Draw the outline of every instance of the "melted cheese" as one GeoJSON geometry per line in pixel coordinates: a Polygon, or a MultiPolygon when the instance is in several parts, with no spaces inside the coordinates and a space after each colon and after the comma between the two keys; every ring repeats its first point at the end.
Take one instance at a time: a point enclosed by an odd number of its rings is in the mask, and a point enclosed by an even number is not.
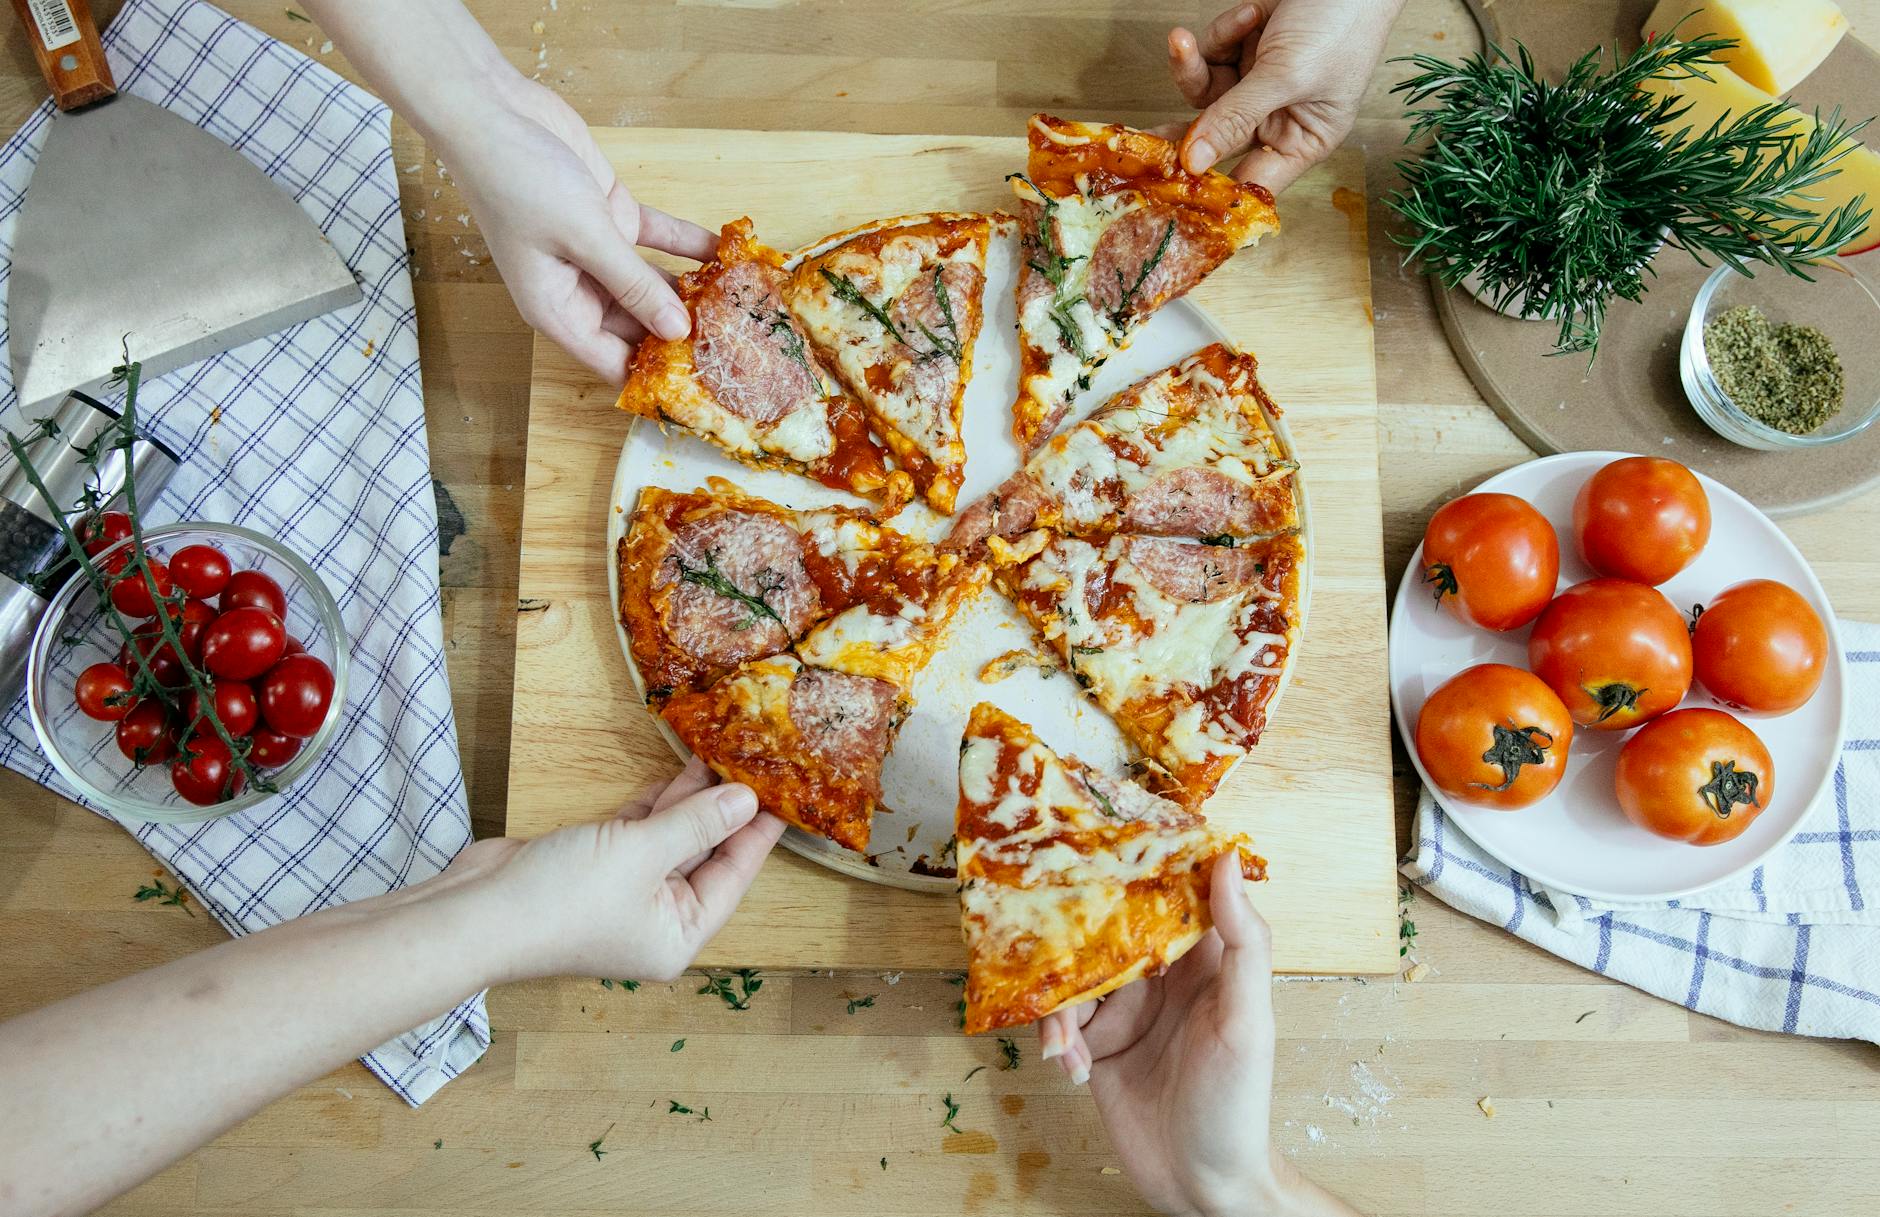
{"type": "Polygon", "coordinates": [[[919,605],[902,599],[898,614],[881,613],[866,604],[855,605],[816,627],[796,646],[797,654],[810,665],[858,675],[874,676],[898,682],[912,657],[894,653],[919,641],[918,628],[927,616],[919,605]]]}
{"type": "Polygon", "coordinates": [[[791,687],[802,666],[796,660],[788,656],[779,656],[748,664],[736,675],[724,681],[722,687],[738,714],[749,720],[785,723],[789,721],[789,700],[791,687]]]}
{"type": "Polygon", "coordinates": [[[683,427],[712,436],[733,452],[750,457],[774,455],[810,465],[831,455],[835,449],[835,436],[824,410],[812,405],[801,406],[766,426],[755,423],[722,407],[702,389],[690,384],[664,394],[660,404],[661,413],[683,427]]]}

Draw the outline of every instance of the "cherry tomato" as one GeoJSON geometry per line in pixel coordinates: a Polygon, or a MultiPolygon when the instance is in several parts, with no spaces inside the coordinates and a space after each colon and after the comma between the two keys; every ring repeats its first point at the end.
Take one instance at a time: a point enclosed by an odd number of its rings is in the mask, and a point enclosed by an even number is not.
{"type": "Polygon", "coordinates": [[[106,511],[83,521],[76,531],[85,553],[89,556],[95,556],[102,551],[132,535],[132,525],[129,515],[120,511],[106,511]]]}
{"type": "Polygon", "coordinates": [[[1572,586],[1555,599],[1536,623],[1528,644],[1529,668],[1561,698],[1576,724],[1600,730],[1626,730],[1676,707],[1688,691],[1692,677],[1692,653],[1688,628],[1679,613],[1659,591],[1643,584],[1616,579],[1594,579],[1572,586]]]}
{"type": "Polygon", "coordinates": [[[102,662],[90,665],[82,671],[75,683],[75,701],[82,712],[91,718],[102,721],[118,721],[127,716],[138,702],[132,693],[132,681],[125,669],[116,663],[102,662]]]}
{"type": "Polygon", "coordinates": [[[335,687],[334,676],[326,664],[318,658],[304,653],[283,657],[261,678],[259,695],[262,719],[273,729],[287,735],[304,738],[314,735],[325,720],[335,687]]]}
{"type": "Polygon", "coordinates": [[[218,614],[214,608],[204,600],[191,598],[185,602],[180,612],[178,630],[183,652],[191,664],[200,666],[203,636],[208,625],[214,621],[218,614]]]}
{"type": "Polygon", "coordinates": [[[279,618],[266,609],[255,607],[239,607],[225,610],[205,630],[202,641],[202,663],[213,675],[232,680],[251,680],[265,672],[282,656],[285,644],[285,633],[279,618]]]}
{"type": "Polygon", "coordinates": [[[206,600],[221,595],[231,578],[231,566],[227,556],[214,546],[205,544],[194,544],[178,549],[169,560],[170,573],[176,584],[184,588],[190,596],[206,600]]]}
{"type": "Polygon", "coordinates": [[[1688,566],[1707,545],[1711,524],[1707,495],[1695,475],[1684,466],[1667,458],[1634,456],[1611,462],[1595,473],[1580,489],[1574,504],[1574,538],[1580,555],[1597,574],[1653,585],[1661,584],[1688,566]]]}
{"type": "MultiPolygon", "coordinates": [[[[254,730],[258,717],[258,702],[252,686],[240,681],[218,680],[212,683],[216,715],[230,736],[243,736],[254,730]]],[[[199,734],[214,736],[214,729],[202,714],[199,695],[192,689],[184,698],[184,720],[199,734]]]]}
{"type": "Polygon", "coordinates": [[[248,758],[253,765],[264,768],[276,768],[286,764],[296,756],[302,747],[302,740],[273,730],[265,726],[259,726],[253,731],[248,758]]]}
{"type": "Polygon", "coordinates": [[[254,570],[242,570],[231,575],[221,596],[219,607],[224,614],[241,607],[256,607],[265,609],[284,622],[287,609],[285,593],[278,582],[264,573],[254,570]]]}
{"type": "Polygon", "coordinates": [[[1616,783],[1617,798],[1628,819],[1661,836],[1698,845],[1713,845],[1738,837],[1771,802],[1775,793],[1775,773],[1769,753],[1754,732],[1730,714],[1709,708],[1695,707],[1676,711],[1652,722],[1625,743],[1618,760],[1616,783]]]}
{"type": "Polygon", "coordinates": [[[1550,794],[1564,774],[1574,726],[1559,697],[1534,675],[1509,665],[1488,663],[1468,668],[1437,687],[1420,710],[1415,730],[1415,746],[1430,779],[1443,794],[1460,801],[1506,811],[1528,806],[1550,794]]]}
{"type": "Polygon", "coordinates": [[[175,588],[167,565],[160,559],[149,556],[146,560],[150,578],[147,580],[143,571],[134,569],[125,571],[111,586],[110,597],[113,605],[127,616],[146,618],[157,614],[157,605],[151,594],[150,582],[154,580],[159,596],[168,597],[175,588]]]}
{"type": "Polygon", "coordinates": [[[1766,714],[1784,714],[1800,707],[1813,696],[1825,672],[1829,641],[1825,626],[1810,604],[1792,588],[1773,580],[1754,579],[1731,586],[1696,611],[1692,640],[1696,678],[1709,692],[1733,707],[1766,714]]]}
{"type": "Polygon", "coordinates": [[[119,720],[115,729],[116,742],[121,752],[137,765],[162,763],[175,754],[175,743],[167,712],[159,701],[145,700],[133,708],[123,719],[119,720]]]}
{"type": "Polygon", "coordinates": [[[178,794],[187,801],[197,805],[213,805],[233,797],[241,791],[244,781],[242,772],[234,763],[229,748],[218,738],[212,735],[192,737],[170,768],[172,783],[178,794]]]}
{"type": "Polygon", "coordinates": [[[186,683],[183,665],[174,648],[168,645],[161,635],[161,625],[154,620],[143,623],[134,629],[132,639],[121,646],[116,663],[134,676],[140,669],[133,655],[141,654],[150,668],[152,676],[165,688],[174,688],[186,683]]]}
{"type": "Polygon", "coordinates": [[[296,637],[289,635],[286,640],[285,650],[284,653],[290,655],[304,652],[306,649],[303,643],[296,637]]]}
{"type": "Polygon", "coordinates": [[[1437,602],[1465,622],[1500,632],[1516,628],[1533,620],[1547,605],[1555,590],[1559,565],[1558,541],[1551,523],[1527,502],[1510,494],[1484,493],[1467,495],[1446,504],[1433,515],[1426,529],[1422,558],[1424,583],[1432,588],[1437,602]]]}

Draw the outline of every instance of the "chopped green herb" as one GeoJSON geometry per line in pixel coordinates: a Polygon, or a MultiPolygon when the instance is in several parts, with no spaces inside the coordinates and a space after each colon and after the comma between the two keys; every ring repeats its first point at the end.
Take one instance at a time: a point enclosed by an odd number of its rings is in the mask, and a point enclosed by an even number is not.
{"type": "Polygon", "coordinates": [[[1000,1065],[1001,1071],[1013,1071],[1018,1069],[1020,1065],[1020,1050],[1015,1040],[1008,1037],[1000,1037],[998,1043],[1002,1058],[1000,1065]]]}
{"type": "Polygon", "coordinates": [[[847,277],[838,275],[824,267],[820,269],[820,274],[829,283],[837,298],[859,308],[882,325],[891,336],[904,345],[913,346],[883,308],[872,301],[847,277]]]}
{"type": "Polygon", "coordinates": [[[1090,356],[1083,340],[1081,330],[1070,310],[1084,298],[1080,296],[1069,300],[1059,299],[1054,300],[1048,315],[1055,328],[1065,349],[1075,354],[1080,361],[1088,363],[1090,356]]]}
{"type": "Polygon", "coordinates": [[[311,19],[295,10],[289,8],[284,10],[286,17],[291,20],[300,22],[311,23],[311,19]]]}
{"type": "Polygon", "coordinates": [[[674,1041],[670,1047],[669,1052],[676,1053],[684,1049],[686,1042],[686,1038],[681,1038],[674,1041]]]}
{"type": "Polygon", "coordinates": [[[1407,919],[1400,921],[1400,956],[1405,955],[1414,944],[1417,933],[1415,923],[1407,919]]]}
{"type": "Polygon", "coordinates": [[[888,1168],[888,1161],[885,1156],[880,1159],[880,1166],[881,1170],[886,1171],[888,1168]]]}
{"type": "Polygon", "coordinates": [[[587,1148],[597,1162],[608,1152],[602,1148],[603,1143],[616,1124],[610,1123],[608,1127],[600,1137],[589,1143],[587,1148]]]}
{"type": "Polygon", "coordinates": [[[168,886],[159,878],[153,883],[140,886],[133,895],[133,899],[139,902],[156,901],[160,904],[182,908],[189,915],[193,917],[193,912],[187,904],[188,892],[179,885],[173,889],[168,886]]]}
{"type": "Polygon", "coordinates": [[[987,1068],[984,1064],[975,1067],[966,1074],[962,1080],[963,1083],[969,1081],[978,1073],[983,1071],[987,1068]]]}
{"type": "Polygon", "coordinates": [[[956,1125],[955,1120],[960,1111],[960,1105],[954,1099],[951,1093],[947,1093],[943,1098],[946,1110],[941,1126],[957,1134],[963,1131],[956,1125]]]}
{"type": "Polygon", "coordinates": [[[1704,349],[1716,380],[1729,399],[1747,415],[1771,427],[1790,434],[1805,435],[1814,432],[1838,412],[1846,401],[1845,374],[1832,340],[1815,327],[1790,324],[1774,325],[1754,304],[1728,310],[1707,323],[1703,332],[1704,349]]]}
{"type": "Polygon", "coordinates": [[[748,1009],[751,997],[762,987],[763,981],[755,969],[738,969],[735,975],[735,985],[733,976],[707,976],[706,983],[697,990],[698,995],[715,995],[732,1010],[741,1011],[748,1009]]]}
{"type": "Polygon", "coordinates": [[[700,1122],[712,1120],[708,1106],[698,1110],[692,1108],[675,1100],[669,1100],[669,1109],[668,1114],[681,1114],[694,1116],[700,1122]]]}
{"type": "Polygon", "coordinates": [[[1574,1021],[1576,1025],[1583,1022],[1587,1018],[1597,1012],[1594,1010],[1588,1010],[1576,1018],[1574,1021]]]}
{"type": "Polygon", "coordinates": [[[1200,543],[1204,545],[1228,548],[1234,548],[1236,543],[1234,538],[1227,534],[1200,537],[1200,543]]]}
{"type": "Polygon", "coordinates": [[[444,1144],[442,1139],[438,1139],[434,1141],[434,1150],[441,1150],[444,1144]]]}
{"type": "Polygon", "coordinates": [[[1110,818],[1119,818],[1112,802],[1101,790],[1089,782],[1084,782],[1084,787],[1096,802],[1104,815],[1110,818]]]}
{"type": "Polygon", "coordinates": [[[617,980],[601,978],[600,983],[603,988],[610,989],[617,987],[629,992],[636,991],[640,986],[640,982],[633,980],[617,980]]]}
{"type": "Polygon", "coordinates": [[[743,605],[751,614],[750,619],[737,628],[747,628],[761,618],[767,618],[788,629],[781,617],[762,596],[762,591],[776,591],[775,585],[760,588],[759,594],[746,593],[719,570],[714,551],[705,553],[703,567],[691,567],[680,557],[675,554],[674,559],[681,580],[703,587],[718,595],[743,605]]]}
{"type": "Polygon", "coordinates": [[[858,1009],[871,1007],[875,1006],[876,996],[871,994],[860,998],[850,999],[847,1003],[847,1013],[853,1015],[858,1009]]]}

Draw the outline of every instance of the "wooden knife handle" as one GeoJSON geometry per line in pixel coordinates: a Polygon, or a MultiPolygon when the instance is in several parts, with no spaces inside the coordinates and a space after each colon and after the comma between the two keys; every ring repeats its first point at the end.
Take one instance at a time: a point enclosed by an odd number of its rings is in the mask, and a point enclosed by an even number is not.
{"type": "Polygon", "coordinates": [[[117,89],[100,42],[98,31],[87,0],[13,0],[13,6],[25,27],[37,61],[59,109],[69,111],[99,102],[115,95],[117,89]]]}

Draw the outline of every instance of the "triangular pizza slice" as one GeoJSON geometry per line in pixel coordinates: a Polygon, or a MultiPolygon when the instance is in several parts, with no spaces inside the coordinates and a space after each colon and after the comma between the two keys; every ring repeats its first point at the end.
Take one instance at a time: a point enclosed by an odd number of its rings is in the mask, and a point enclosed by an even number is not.
{"type": "Polygon", "coordinates": [[[793,271],[785,291],[788,307],[849,389],[865,405],[875,431],[935,510],[950,513],[963,478],[966,456],[961,429],[962,402],[983,317],[987,252],[994,227],[1009,233],[1014,222],[1007,217],[959,213],[933,213],[883,220],[819,241],[793,271]]]}
{"type": "Polygon", "coordinates": [[[973,709],[961,747],[956,832],[962,926],[969,954],[965,996],[965,1031],[971,1034],[1029,1023],[1063,1006],[1095,999],[1136,979],[1159,972],[1186,953],[1210,928],[1209,895],[1214,862],[1227,851],[1238,851],[1246,879],[1264,879],[1265,862],[1251,853],[1247,838],[1211,830],[1201,816],[1130,783],[1053,752],[1027,726],[987,702],[973,709]]]}
{"type": "Polygon", "coordinates": [[[1239,544],[1215,545],[1178,538],[1118,534],[1098,544],[1039,530],[1010,545],[994,537],[990,544],[1001,585],[1079,684],[1143,753],[1147,785],[1187,807],[1198,808],[1258,739],[1296,646],[1302,619],[1301,582],[1305,553],[1295,533],[1239,544]]]}
{"type": "Polygon", "coordinates": [[[750,465],[790,468],[824,484],[874,499],[885,517],[893,515],[912,495],[909,475],[888,469],[887,455],[870,435],[864,410],[839,387],[783,304],[783,256],[756,241],[748,217],[724,226],[717,259],[680,277],[678,291],[692,316],[692,330],[684,340],[644,339],[635,350],[618,406],[651,420],[675,423],[750,465]]]}
{"type": "Polygon", "coordinates": [[[881,766],[908,708],[892,682],[808,666],[789,654],[748,662],[710,687],[673,696],[659,712],[680,740],[724,779],[749,784],[757,795],[760,808],[798,827],[860,852],[867,847],[873,813],[881,796],[881,766]]]}
{"type": "Polygon", "coordinates": [[[1181,166],[1176,144],[1124,126],[1076,123],[1038,114],[1029,122],[1028,172],[1011,177],[1019,202],[1023,257],[1017,287],[1021,366],[1012,429],[1023,450],[1030,451],[1054,431],[1095,371],[1158,307],[1186,292],[1234,254],[1279,226],[1271,195],[1262,186],[1238,183],[1221,173],[1191,174],[1181,166]]]}

